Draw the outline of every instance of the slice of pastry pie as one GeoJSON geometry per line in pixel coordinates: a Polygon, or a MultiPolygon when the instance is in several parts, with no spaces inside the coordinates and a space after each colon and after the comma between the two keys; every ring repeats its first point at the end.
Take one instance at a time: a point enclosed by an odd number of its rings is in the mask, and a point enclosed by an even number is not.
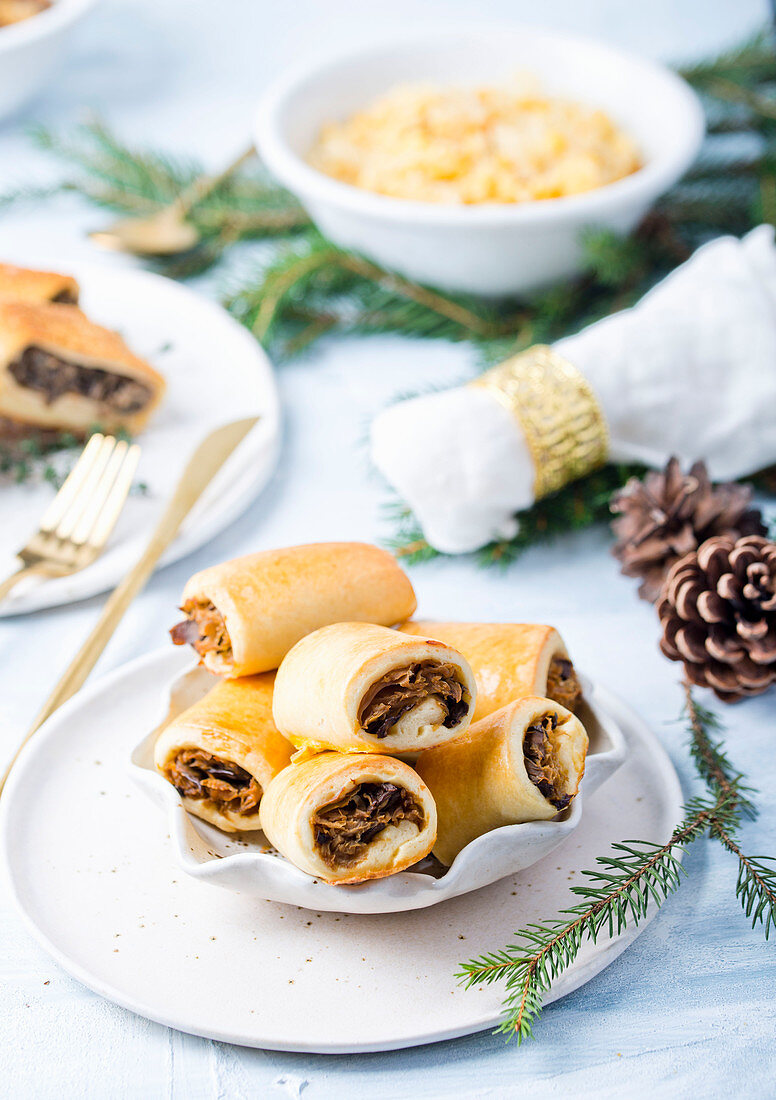
{"type": "Polygon", "coordinates": [[[0,301],[0,418],[30,428],[33,433],[52,429],[82,436],[94,426],[110,431],[123,429],[134,435],[143,429],[162,397],[165,387],[164,379],[145,361],[132,353],[118,333],[93,324],[78,308],[61,304],[34,304],[15,301],[0,301]]]}
{"type": "Polygon", "coordinates": [[[79,286],[75,279],[67,275],[51,272],[28,269],[0,262],[0,299],[4,299],[31,302],[56,302],[66,304],[77,304],[79,297],[79,286]]]}

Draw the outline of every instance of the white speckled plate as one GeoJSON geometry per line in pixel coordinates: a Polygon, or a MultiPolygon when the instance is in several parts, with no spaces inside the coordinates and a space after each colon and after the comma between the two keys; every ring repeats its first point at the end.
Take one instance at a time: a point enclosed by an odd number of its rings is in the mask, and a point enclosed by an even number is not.
{"type": "MultiPolygon", "coordinates": [[[[141,658],[87,688],[57,712],[30,742],[13,772],[0,805],[4,861],[13,893],[35,936],[68,972],[101,995],[146,1017],[189,1033],[254,1047],[328,1053],[397,1049],[492,1028],[500,1015],[501,990],[496,986],[462,990],[453,977],[460,961],[504,944],[527,922],[548,918],[575,900],[568,890],[614,841],[635,838],[658,842],[667,838],[682,809],[677,776],[656,737],[626,705],[605,691],[600,694],[625,737],[629,757],[614,777],[587,800],[579,826],[548,857],[524,871],[429,909],[379,915],[337,914],[260,900],[240,892],[212,888],[182,872],[158,811],[130,779],[126,760],[140,736],[158,720],[159,699],[183,667],[182,654],[171,649],[141,658]]],[[[550,999],[557,999],[592,978],[627,947],[644,925],[612,940],[584,944],[573,966],[554,985],[550,999]]]]}
{"type": "MultiPolygon", "coordinates": [[[[72,273],[81,283],[83,308],[95,322],[120,331],[132,349],[152,363],[167,379],[167,393],[145,432],[137,437],[142,449],[136,482],[145,484],[147,492],[131,494],[105,551],[94,564],[70,577],[45,581],[35,577],[20,584],[0,606],[0,616],[24,613],[85,598],[114,587],[140,555],[194,447],[210,430],[231,420],[257,414],[259,420],[219,472],[187,518],[180,533],[161,561],[165,565],[201,547],[245,511],[274,471],[280,440],[280,410],[272,366],[257,341],[216,303],[171,280],[139,269],[80,262],[40,261],[15,257],[16,262],[72,273]]],[[[46,483],[16,485],[0,480],[3,520],[0,530],[0,579],[19,566],[13,556],[37,524],[53,493],[46,483]]]]}
{"type": "Polygon", "coordinates": [[[329,885],[303,872],[273,850],[261,832],[250,832],[234,838],[186,812],[178,792],[153,768],[153,748],[158,735],[167,723],[206,693],[218,681],[214,675],[194,665],[176,677],[165,696],[157,727],[135,748],[131,758],[131,776],[167,813],[159,818],[160,829],[166,820],[178,861],[185,872],[202,881],[263,899],[288,903],[315,910],[367,914],[398,912],[430,906],[476,889],[523,870],[549,855],[554,849],[573,833],[583,819],[585,802],[621,766],[627,756],[627,745],[619,726],[607,710],[599,689],[583,678],[586,703],[582,717],[591,739],[581,791],[569,810],[552,820],[507,826],[489,832],[466,846],[446,872],[435,860],[427,860],[406,872],[355,886],[329,885]]]}

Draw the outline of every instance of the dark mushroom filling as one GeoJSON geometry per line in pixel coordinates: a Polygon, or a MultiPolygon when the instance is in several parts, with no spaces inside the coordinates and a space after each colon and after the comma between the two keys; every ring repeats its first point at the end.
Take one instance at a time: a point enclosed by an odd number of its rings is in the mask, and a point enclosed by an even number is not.
{"type": "Polygon", "coordinates": [[[86,397],[105,406],[113,412],[127,415],[142,410],[150,401],[152,394],[150,388],[132,378],[100,368],[83,366],[63,359],[36,346],[28,346],[7,368],[19,386],[42,393],[46,404],[50,405],[63,395],[71,393],[86,397]]]}
{"type": "Polygon", "coordinates": [[[51,299],[52,303],[61,304],[74,305],[78,305],[78,293],[70,289],[63,289],[51,299]]]}
{"type": "Polygon", "coordinates": [[[407,789],[388,782],[378,783],[361,783],[345,797],[316,811],[312,818],[316,846],[323,861],[331,868],[349,866],[361,859],[371,842],[387,827],[406,820],[422,829],[425,818],[423,809],[407,789]]]}
{"type": "Polygon", "coordinates": [[[224,617],[209,600],[188,599],[181,608],[187,618],[170,629],[171,638],[175,645],[190,644],[201,657],[212,652],[218,653],[226,657],[230,655],[232,648],[224,617]]]}
{"type": "Polygon", "coordinates": [[[574,713],[582,698],[582,688],[573,665],[569,659],[561,656],[554,656],[551,661],[548,672],[546,692],[547,697],[574,713]]]}
{"type": "Polygon", "coordinates": [[[459,672],[453,664],[424,660],[387,673],[372,685],[361,701],[358,718],[361,728],[378,739],[384,739],[400,719],[426,698],[432,696],[439,702],[446,713],[442,723],[446,729],[454,728],[467,713],[468,703],[464,696],[465,689],[458,678],[459,672]]]}
{"type": "Polygon", "coordinates": [[[219,810],[245,815],[253,813],[261,800],[262,790],[257,781],[244,769],[235,763],[221,759],[202,750],[187,748],[179,751],[165,769],[165,775],[182,796],[194,799],[210,800],[219,810]]]}
{"type": "Polygon", "coordinates": [[[558,715],[554,712],[550,712],[534,719],[526,731],[523,742],[523,748],[525,767],[529,778],[547,800],[559,811],[564,809],[571,803],[571,796],[563,791],[567,781],[567,776],[558,759],[552,735],[558,726],[558,715]]]}

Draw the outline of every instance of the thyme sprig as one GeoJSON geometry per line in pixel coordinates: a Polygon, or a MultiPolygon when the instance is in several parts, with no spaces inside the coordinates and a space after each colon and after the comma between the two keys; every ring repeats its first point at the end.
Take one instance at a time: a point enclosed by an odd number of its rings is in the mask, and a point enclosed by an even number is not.
{"type": "Polygon", "coordinates": [[[721,725],[714,714],[696,702],[689,684],[684,684],[690,750],[699,775],[707,785],[708,795],[692,798],[685,806],[683,819],[662,846],[638,840],[612,844],[612,853],[598,858],[596,870],[581,872],[588,881],[570,890],[583,901],[562,911],[557,918],[526,926],[508,946],[462,963],[457,978],[466,988],[504,982],[504,1014],[496,1032],[521,1041],[530,1038],[552,984],[575,960],[583,943],[607,935],[610,939],[638,926],[647,916],[651,906],[659,906],[679,887],[684,872],[679,857],[689,844],[706,834],[718,840],[738,859],[739,869],[735,893],[753,927],[760,925],[767,940],[772,927],[776,929],[776,859],[746,856],[735,837],[742,815],[753,816],[752,790],[733,768],[719,740],[714,739],[721,725]]]}

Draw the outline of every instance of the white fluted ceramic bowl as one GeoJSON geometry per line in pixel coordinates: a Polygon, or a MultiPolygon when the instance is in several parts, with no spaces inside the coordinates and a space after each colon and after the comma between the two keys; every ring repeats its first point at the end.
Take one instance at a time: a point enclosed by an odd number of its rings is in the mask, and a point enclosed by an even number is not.
{"type": "Polygon", "coordinates": [[[337,244],[359,252],[412,279],[445,289],[494,297],[524,293],[578,273],[584,258],[579,237],[588,226],[605,227],[623,234],[633,228],[659,196],[681,177],[697,154],[705,127],[699,101],[687,84],[665,67],[592,40],[529,27],[512,26],[447,32],[364,49],[295,69],[272,86],[260,101],[255,128],[256,147],[272,173],[299,198],[323,233],[337,244]],[[546,92],[604,109],[641,146],[646,166],[627,178],[583,194],[518,204],[445,205],[396,199],[346,185],[312,168],[305,159],[325,122],[344,119],[398,83],[429,82],[440,84],[499,84],[518,72],[538,75],[546,92]]]}
{"type": "Polygon", "coordinates": [[[258,898],[297,905],[313,910],[367,914],[404,911],[426,907],[474,890],[522,870],[545,857],[575,830],[583,817],[585,801],[621,766],[627,755],[627,741],[612,711],[612,697],[584,678],[586,709],[581,715],[591,739],[581,791],[569,809],[553,820],[506,826],[487,833],[466,846],[446,872],[435,860],[426,860],[407,871],[359,885],[331,885],[307,875],[272,849],[261,831],[232,836],[187,813],[176,790],[153,767],[153,747],[160,730],[179,713],[199,699],[217,682],[216,676],[196,666],[180,674],[172,683],[162,722],[133,750],[130,767],[132,777],[167,813],[172,842],[178,862],[186,873],[204,882],[258,898]]]}

